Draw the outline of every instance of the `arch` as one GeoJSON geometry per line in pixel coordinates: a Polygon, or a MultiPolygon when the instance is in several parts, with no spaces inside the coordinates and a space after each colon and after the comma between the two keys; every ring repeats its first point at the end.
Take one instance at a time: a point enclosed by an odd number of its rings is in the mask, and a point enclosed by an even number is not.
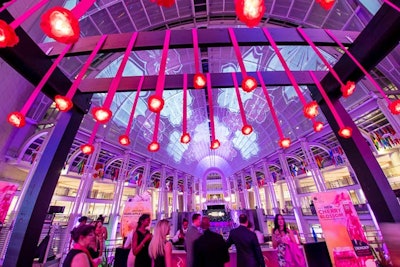
{"type": "Polygon", "coordinates": [[[17,162],[20,163],[22,159],[25,154],[25,153],[33,142],[44,136],[47,136],[50,131],[49,129],[45,129],[41,131],[34,135],[25,142],[21,149],[17,159],[17,162]]]}

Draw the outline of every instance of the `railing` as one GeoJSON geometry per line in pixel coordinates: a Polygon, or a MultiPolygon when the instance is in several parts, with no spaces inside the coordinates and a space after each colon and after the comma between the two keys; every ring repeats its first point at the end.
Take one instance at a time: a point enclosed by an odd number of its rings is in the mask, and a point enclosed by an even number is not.
{"type": "Polygon", "coordinates": [[[351,177],[350,176],[346,176],[341,179],[340,179],[333,181],[327,182],[325,183],[327,188],[328,189],[332,189],[339,188],[347,186],[354,185],[355,184],[351,177]]]}
{"type": "Polygon", "coordinates": [[[312,193],[317,192],[317,189],[315,185],[313,185],[311,186],[298,187],[297,189],[297,193],[300,194],[312,193]]]}

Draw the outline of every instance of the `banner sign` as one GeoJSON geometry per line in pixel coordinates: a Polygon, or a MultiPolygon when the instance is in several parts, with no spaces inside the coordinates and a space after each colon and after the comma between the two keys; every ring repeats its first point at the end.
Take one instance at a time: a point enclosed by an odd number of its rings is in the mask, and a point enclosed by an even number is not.
{"type": "Polygon", "coordinates": [[[7,215],[10,205],[15,193],[18,188],[18,184],[9,183],[9,182],[0,181],[0,223],[4,223],[4,221],[7,215]]]}
{"type": "Polygon", "coordinates": [[[349,267],[353,266],[362,267],[375,267],[376,265],[359,219],[350,197],[348,191],[344,190],[337,190],[333,191],[314,193],[312,196],[314,206],[320,222],[333,266],[338,267],[349,267]]]}
{"type": "Polygon", "coordinates": [[[121,236],[126,237],[131,230],[136,229],[138,220],[141,215],[145,213],[152,215],[152,208],[151,197],[146,191],[144,194],[128,199],[125,205],[123,213],[121,217],[121,236]]]}

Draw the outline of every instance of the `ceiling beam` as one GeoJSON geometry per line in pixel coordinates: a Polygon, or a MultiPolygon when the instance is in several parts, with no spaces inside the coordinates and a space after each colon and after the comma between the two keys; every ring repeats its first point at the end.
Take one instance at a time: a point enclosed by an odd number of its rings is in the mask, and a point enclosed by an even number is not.
{"type": "MultiPolygon", "coordinates": [[[[92,79],[86,79],[81,82],[80,87],[81,92],[88,93],[103,93],[109,90],[113,78],[94,78],[92,79]]],[[[267,86],[293,86],[284,71],[270,71],[261,73],[267,86]]],[[[211,83],[213,88],[233,88],[232,73],[211,73],[211,83]]],[[[132,76],[130,77],[122,77],[122,78],[118,87],[118,92],[131,91],[136,91],[140,80],[140,76],[132,76]]],[[[179,74],[177,75],[166,75],[165,81],[164,90],[174,90],[183,88],[183,75],[179,74]]],[[[310,85],[314,83],[310,76],[308,71],[292,71],[293,74],[296,80],[299,85],[310,85]]],[[[154,75],[152,76],[145,76],[141,91],[154,91],[157,83],[158,76],[154,75]]],[[[315,74],[320,80],[328,73],[324,71],[316,71],[315,74]]],[[[241,73],[236,73],[238,80],[240,83],[242,79],[241,73]]],[[[193,80],[193,74],[188,74],[188,82],[193,80]]],[[[249,76],[257,77],[256,73],[252,72],[248,72],[249,76]]],[[[193,83],[189,82],[188,87],[189,89],[193,89],[193,83]]]]}
{"type": "MultiPolygon", "coordinates": [[[[198,29],[198,37],[199,47],[231,47],[232,45],[227,29],[198,29]]],[[[264,46],[269,44],[261,28],[235,28],[234,30],[240,46],[264,46]]],[[[158,31],[150,32],[139,32],[133,49],[134,51],[143,50],[161,50],[164,42],[164,32],[158,31]]],[[[278,45],[308,45],[297,32],[295,28],[270,28],[269,30],[273,38],[278,45]]],[[[119,34],[110,34],[101,49],[101,53],[124,52],[125,50],[133,33],[123,33],[119,34]]],[[[192,35],[190,30],[174,30],[171,32],[170,49],[185,48],[193,48],[192,35]]],[[[87,54],[91,53],[101,36],[82,37],[78,41],[68,53],[67,56],[87,54]]],[[[337,46],[331,38],[321,29],[304,29],[307,34],[316,45],[321,46],[337,46]]],[[[54,57],[61,53],[65,45],[55,42],[46,43],[40,44],[41,49],[49,56],[54,57]]],[[[360,32],[348,31],[342,31],[332,30],[336,37],[345,45],[350,45],[357,37],[360,32]]]]}
{"type": "MultiPolygon", "coordinates": [[[[400,13],[386,4],[383,4],[375,16],[371,20],[363,31],[358,36],[349,49],[349,51],[361,64],[364,68],[368,71],[375,67],[384,58],[400,43],[400,13]]],[[[334,68],[338,75],[344,83],[349,80],[357,82],[365,75],[363,73],[358,67],[345,53],[335,65],[334,68]]],[[[331,73],[328,73],[321,82],[322,85],[326,92],[332,97],[336,99],[341,98],[340,86],[338,82],[331,73]]],[[[391,0],[395,5],[400,6],[400,0],[391,0]]],[[[323,99],[317,99],[318,102],[323,99]]]]}
{"type": "MultiPolygon", "coordinates": [[[[53,63],[53,60],[46,56],[38,46],[22,28],[18,27],[16,32],[20,40],[16,46],[12,48],[0,48],[0,57],[25,78],[29,82],[35,86],[39,83],[53,63]]],[[[63,74],[59,68],[56,68],[41,91],[51,98],[53,98],[57,95],[65,95],[73,83],[63,74]]],[[[89,110],[91,96],[87,94],[83,95],[78,91],[73,99],[74,107],[85,113],[89,110]]],[[[9,23],[15,19],[6,10],[0,13],[0,19],[1,19],[9,23]]],[[[5,90],[5,88],[0,88],[0,90],[5,90]]]]}

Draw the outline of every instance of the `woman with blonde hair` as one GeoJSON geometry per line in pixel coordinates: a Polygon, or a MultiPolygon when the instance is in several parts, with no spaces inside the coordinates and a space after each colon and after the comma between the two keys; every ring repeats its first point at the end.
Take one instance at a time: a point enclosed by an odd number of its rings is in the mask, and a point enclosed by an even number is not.
{"type": "Polygon", "coordinates": [[[153,267],[172,267],[172,244],[167,241],[167,236],[170,230],[170,225],[168,220],[163,219],[158,222],[154,230],[153,237],[149,245],[149,255],[153,262],[153,267]]]}

